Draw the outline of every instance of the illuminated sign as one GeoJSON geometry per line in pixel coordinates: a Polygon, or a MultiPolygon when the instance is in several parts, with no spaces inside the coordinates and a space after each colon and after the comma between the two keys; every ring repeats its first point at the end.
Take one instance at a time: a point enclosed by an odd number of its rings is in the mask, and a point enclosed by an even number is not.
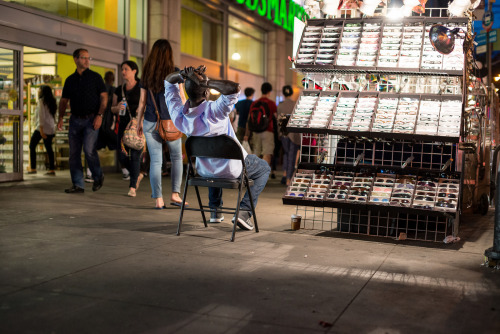
{"type": "Polygon", "coordinates": [[[294,16],[301,20],[304,17],[308,17],[304,9],[290,0],[234,0],[239,4],[244,4],[249,10],[257,12],[259,16],[265,17],[284,29],[291,32],[293,31],[294,16]]]}

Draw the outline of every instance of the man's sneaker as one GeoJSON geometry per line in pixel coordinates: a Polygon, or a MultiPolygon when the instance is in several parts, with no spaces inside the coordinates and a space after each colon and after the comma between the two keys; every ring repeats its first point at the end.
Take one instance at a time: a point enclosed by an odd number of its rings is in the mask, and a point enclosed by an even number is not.
{"type": "Polygon", "coordinates": [[[122,180],[128,181],[129,179],[130,181],[130,174],[128,173],[123,173],[122,176],[122,180]]]}
{"type": "Polygon", "coordinates": [[[211,212],[210,223],[221,223],[224,219],[224,217],[222,213],[217,211],[213,211],[211,212]]]}
{"type": "MultiPolygon", "coordinates": [[[[244,230],[253,230],[254,228],[253,221],[252,223],[251,215],[250,211],[246,211],[242,210],[239,212],[239,216],[237,222],[238,227],[244,230]]],[[[234,223],[234,216],[232,220],[234,223]]]]}
{"type": "Polygon", "coordinates": [[[87,175],[84,180],[86,183],[93,183],[94,181],[92,177],[93,176],[87,175]]]}

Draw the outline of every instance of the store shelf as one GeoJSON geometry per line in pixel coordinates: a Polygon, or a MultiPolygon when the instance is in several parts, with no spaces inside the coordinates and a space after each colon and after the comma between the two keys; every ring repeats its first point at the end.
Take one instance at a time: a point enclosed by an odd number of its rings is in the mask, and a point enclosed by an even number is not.
{"type": "Polygon", "coordinates": [[[307,65],[295,64],[293,70],[296,72],[303,74],[316,73],[327,73],[350,74],[364,74],[368,73],[372,74],[391,75],[415,75],[415,74],[427,76],[439,76],[443,77],[456,76],[463,76],[463,70],[450,70],[416,69],[377,67],[368,67],[361,69],[357,67],[329,65],[313,65],[315,66],[307,65]]]}
{"type": "Polygon", "coordinates": [[[314,134],[335,135],[347,137],[373,139],[395,140],[420,141],[430,141],[448,143],[459,143],[460,139],[459,137],[452,137],[432,135],[426,135],[410,134],[379,132],[345,131],[328,129],[310,128],[303,128],[287,127],[288,132],[295,133],[309,133],[314,134]]]}
{"type": "Polygon", "coordinates": [[[305,206],[312,207],[326,207],[348,209],[359,211],[370,211],[384,213],[395,213],[416,215],[436,217],[441,217],[454,219],[456,216],[456,212],[451,212],[419,209],[408,207],[396,207],[388,205],[380,205],[364,203],[363,204],[351,203],[343,201],[336,201],[296,199],[292,198],[283,197],[281,202],[285,205],[305,206]]]}

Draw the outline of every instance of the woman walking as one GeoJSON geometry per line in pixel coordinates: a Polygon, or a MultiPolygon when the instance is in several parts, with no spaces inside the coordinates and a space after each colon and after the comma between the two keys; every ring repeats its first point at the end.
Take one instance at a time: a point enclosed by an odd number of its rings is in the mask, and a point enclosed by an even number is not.
{"type": "Polygon", "coordinates": [[[52,142],[55,135],[55,115],[57,108],[57,104],[52,92],[52,90],[50,86],[45,85],[40,87],[39,92],[39,99],[34,118],[36,123],[35,127],[36,129],[33,133],[30,142],[30,168],[28,168],[28,174],[36,174],[37,172],[36,168],[37,164],[36,159],[36,147],[42,138],[49,160],[49,169],[45,175],[55,175],[55,170],[54,153],[52,147],[52,142]]]}
{"type": "Polygon", "coordinates": [[[139,83],[138,73],[139,69],[135,62],[128,60],[121,63],[121,70],[124,82],[121,86],[117,87],[113,95],[113,100],[111,110],[114,114],[119,114],[118,143],[118,156],[121,166],[129,171],[130,178],[128,196],[132,197],[136,197],[136,191],[140,169],[140,161],[143,150],[137,150],[125,146],[125,152],[121,147],[121,142],[125,129],[132,118],[136,117],[139,104],[141,91],[139,83]]]}
{"type": "MultiPolygon", "coordinates": [[[[164,78],[169,74],[177,70],[174,65],[171,44],[165,39],[160,39],[155,42],[149,55],[145,62],[141,83],[141,94],[139,107],[137,111],[138,117],[138,134],[145,134],[148,149],[150,157],[150,170],[149,174],[152,191],[152,196],[155,200],[155,208],[160,209],[166,208],[162,194],[162,140],[155,128],[158,120],[156,114],[155,102],[161,119],[166,120],[171,119],[165,103],[164,90],[164,78]]],[[[183,165],[182,160],[182,143],[181,138],[176,140],[167,142],[169,149],[172,166],[171,178],[172,184],[172,194],[170,200],[170,204],[180,206],[182,200],[179,195],[181,186],[183,165]]]]}

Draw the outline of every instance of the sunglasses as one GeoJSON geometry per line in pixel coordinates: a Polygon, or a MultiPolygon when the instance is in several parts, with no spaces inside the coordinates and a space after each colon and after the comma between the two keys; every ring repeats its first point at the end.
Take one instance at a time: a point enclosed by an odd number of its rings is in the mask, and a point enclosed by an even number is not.
{"type": "Polygon", "coordinates": [[[404,199],[391,199],[389,203],[394,206],[407,206],[410,202],[410,200],[404,199]]]}
{"type": "Polygon", "coordinates": [[[393,193],[392,196],[392,198],[411,198],[411,194],[405,193],[393,193]]]}
{"type": "Polygon", "coordinates": [[[341,199],[346,199],[347,195],[348,194],[330,194],[326,197],[329,199],[338,199],[343,200],[341,199]]]}
{"type": "Polygon", "coordinates": [[[350,195],[358,196],[362,196],[364,197],[368,196],[369,192],[364,190],[353,190],[355,191],[351,191],[350,195]]]}
{"type": "Polygon", "coordinates": [[[367,198],[368,197],[362,196],[350,196],[347,198],[349,201],[353,201],[366,202],[367,198]]]}
{"type": "Polygon", "coordinates": [[[314,178],[312,182],[314,184],[324,184],[328,185],[330,182],[330,177],[322,175],[319,176],[314,178]]]}
{"type": "Polygon", "coordinates": [[[414,203],[413,208],[422,209],[432,209],[434,206],[422,204],[415,204],[414,203]]]}
{"type": "Polygon", "coordinates": [[[291,192],[287,194],[287,196],[296,197],[304,197],[304,193],[297,193],[291,192]]]}
{"type": "Polygon", "coordinates": [[[433,197],[425,196],[417,196],[413,199],[419,201],[423,201],[434,202],[434,198],[433,197]]]}
{"type": "Polygon", "coordinates": [[[388,198],[372,197],[370,201],[373,202],[380,202],[387,203],[391,200],[388,198]]]}
{"type": "Polygon", "coordinates": [[[308,193],[306,197],[307,198],[322,199],[324,198],[324,194],[322,193],[308,193]]]}
{"type": "Polygon", "coordinates": [[[326,189],[328,188],[328,184],[324,185],[326,184],[313,184],[309,186],[311,187],[309,188],[318,189],[326,189]]]}
{"type": "Polygon", "coordinates": [[[415,186],[414,185],[409,183],[407,184],[406,184],[399,183],[395,185],[395,188],[400,189],[413,189],[411,190],[415,189],[415,186]]]}
{"type": "Polygon", "coordinates": [[[351,184],[351,182],[347,181],[334,181],[334,185],[337,186],[350,186],[351,184]]]}
{"type": "Polygon", "coordinates": [[[441,198],[445,198],[448,197],[446,198],[456,199],[457,197],[457,195],[453,193],[445,193],[441,192],[440,194],[439,192],[437,196],[441,198]]]}
{"type": "Polygon", "coordinates": [[[456,208],[456,205],[451,203],[445,202],[437,202],[435,205],[438,207],[449,208],[454,208],[452,209],[456,208]]]}

